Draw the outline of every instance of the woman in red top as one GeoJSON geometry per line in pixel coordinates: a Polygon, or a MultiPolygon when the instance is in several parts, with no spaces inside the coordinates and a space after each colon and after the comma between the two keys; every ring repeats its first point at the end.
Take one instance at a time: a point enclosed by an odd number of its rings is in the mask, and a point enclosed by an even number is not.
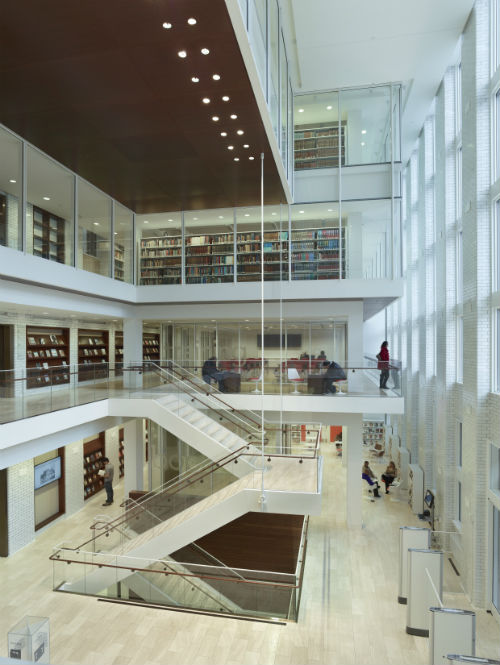
{"type": "Polygon", "coordinates": [[[377,354],[378,363],[377,368],[381,370],[380,379],[380,389],[385,389],[387,386],[387,381],[389,377],[389,358],[388,343],[389,342],[385,341],[381,344],[381,348],[379,354],[377,354]]]}

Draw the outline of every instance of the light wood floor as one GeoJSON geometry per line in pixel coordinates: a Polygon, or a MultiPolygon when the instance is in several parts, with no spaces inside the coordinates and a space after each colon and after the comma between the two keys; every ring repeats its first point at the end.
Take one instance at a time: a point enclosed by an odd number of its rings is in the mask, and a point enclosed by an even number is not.
{"type": "MultiPolygon", "coordinates": [[[[325,464],[323,514],[311,518],[304,586],[299,622],[285,626],[108,604],[92,598],[52,592],[52,564],[48,560],[52,545],[60,541],[80,539],[94,515],[105,512],[100,495],[88,501],[80,513],[45,530],[36,541],[8,559],[0,559],[0,654],[7,654],[7,631],[25,615],[48,616],[51,623],[51,664],[152,665],[256,665],[417,664],[428,663],[428,639],[406,635],[406,607],[397,604],[397,574],[398,526],[417,524],[404,501],[399,501],[397,491],[372,504],[367,497],[363,503],[365,528],[351,531],[345,525],[345,472],[330,443],[323,446],[325,464]]],[[[479,610],[476,655],[498,659],[500,655],[500,633],[496,619],[479,610]]],[[[445,606],[468,607],[464,597],[450,591],[445,594],[445,606]]],[[[446,563],[446,588],[459,588],[456,584],[446,563]]]]}

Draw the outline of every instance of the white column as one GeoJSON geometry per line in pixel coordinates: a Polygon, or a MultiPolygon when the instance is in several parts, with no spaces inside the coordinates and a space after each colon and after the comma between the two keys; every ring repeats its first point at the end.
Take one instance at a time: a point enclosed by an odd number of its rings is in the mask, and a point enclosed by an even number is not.
{"type": "Polygon", "coordinates": [[[125,369],[128,366],[142,361],[143,355],[143,325],[141,319],[123,319],[123,361],[125,366],[124,377],[124,385],[128,387],[135,387],[140,388],[142,385],[142,374],[136,371],[130,372],[125,369]]]}
{"type": "MultiPolygon", "coordinates": [[[[348,363],[346,367],[356,367],[361,368],[365,366],[363,354],[363,302],[358,303],[352,303],[348,317],[347,336],[348,363]]],[[[363,369],[358,369],[354,372],[346,371],[348,380],[348,391],[360,390],[363,384],[363,369]]]]}
{"type": "Polygon", "coordinates": [[[126,422],[124,425],[124,499],[128,498],[130,490],[143,490],[143,463],[144,457],[143,426],[142,419],[135,419],[126,422]]]}
{"type": "Polygon", "coordinates": [[[362,523],[361,505],[362,501],[362,480],[361,476],[362,458],[362,414],[356,416],[352,416],[352,421],[349,425],[348,444],[342,455],[347,458],[346,508],[346,519],[348,527],[360,527],[362,523]]]}

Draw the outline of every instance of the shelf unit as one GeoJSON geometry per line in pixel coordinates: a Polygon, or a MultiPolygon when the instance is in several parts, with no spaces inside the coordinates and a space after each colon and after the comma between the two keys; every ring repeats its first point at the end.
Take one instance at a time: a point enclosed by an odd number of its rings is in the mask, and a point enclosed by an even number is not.
{"type": "Polygon", "coordinates": [[[143,361],[149,361],[158,362],[160,359],[160,337],[159,333],[148,333],[144,332],[143,335],[143,361]]]}
{"type": "Polygon", "coordinates": [[[383,450],[385,447],[385,425],[383,421],[363,421],[363,430],[362,435],[363,443],[371,447],[375,447],[376,443],[380,445],[383,450]]]}
{"type": "Polygon", "coordinates": [[[123,373],[122,367],[123,365],[123,332],[118,330],[115,334],[115,360],[114,358],[115,366],[115,376],[121,376],[123,373]]]}
{"type": "Polygon", "coordinates": [[[220,233],[208,235],[191,235],[186,237],[186,264],[185,269],[186,283],[190,284],[234,282],[234,237],[232,233],[220,233]]]}
{"type": "Polygon", "coordinates": [[[70,372],[68,364],[69,358],[69,330],[65,328],[43,328],[26,326],[26,352],[27,388],[31,388],[70,383],[70,372]]]}
{"type": "Polygon", "coordinates": [[[288,231],[264,231],[264,237],[263,248],[261,246],[261,232],[241,232],[237,234],[237,282],[260,281],[261,275],[261,253],[263,249],[264,255],[264,281],[274,281],[282,279],[288,279],[288,231]]]}
{"type": "Polygon", "coordinates": [[[119,428],[119,448],[118,452],[119,468],[119,478],[124,477],[124,428],[119,428]]]}
{"type": "Polygon", "coordinates": [[[124,269],[125,253],[124,248],[122,245],[115,243],[114,248],[114,279],[121,281],[124,281],[125,275],[124,269]]]}
{"type": "Polygon", "coordinates": [[[104,432],[101,432],[97,438],[84,444],[83,451],[84,490],[84,501],[93,496],[104,487],[104,478],[98,475],[98,471],[104,469],[104,463],[102,459],[105,455],[105,443],[104,432]]]}
{"type": "Polygon", "coordinates": [[[78,329],[78,362],[79,366],[78,381],[92,380],[94,378],[103,378],[108,376],[109,351],[107,330],[98,330],[78,329]],[[103,365],[103,367],[95,367],[95,365],[103,365]],[[88,368],[81,365],[88,365],[88,368]]]}
{"type": "Polygon", "coordinates": [[[143,238],[140,243],[140,284],[145,285],[172,284],[181,284],[182,256],[182,235],[172,236],[151,237],[143,238]]]}
{"type": "Polygon", "coordinates": [[[33,255],[61,263],[65,263],[65,221],[61,218],[33,205],[33,255]]]}
{"type": "Polygon", "coordinates": [[[294,146],[295,170],[300,170],[326,168],[339,168],[339,148],[341,165],[345,165],[345,121],[339,127],[338,123],[332,125],[328,123],[321,123],[296,126],[294,132],[294,146]],[[340,134],[340,147],[339,144],[339,132],[340,134]]]}
{"type": "Polygon", "coordinates": [[[346,252],[345,231],[339,227],[313,228],[292,230],[291,255],[292,271],[291,280],[316,280],[345,278],[346,252]]]}

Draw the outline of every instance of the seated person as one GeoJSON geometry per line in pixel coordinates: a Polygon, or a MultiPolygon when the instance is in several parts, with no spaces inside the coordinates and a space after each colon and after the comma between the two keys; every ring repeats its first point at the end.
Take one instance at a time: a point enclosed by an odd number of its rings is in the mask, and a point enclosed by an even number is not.
{"type": "Polygon", "coordinates": [[[379,490],[380,486],[377,480],[375,475],[371,469],[368,461],[365,461],[362,467],[362,479],[366,480],[370,487],[373,487],[373,493],[374,497],[380,498],[379,490]]]}
{"type": "Polygon", "coordinates": [[[394,481],[397,475],[397,470],[393,461],[391,461],[388,465],[384,473],[381,478],[384,483],[386,487],[386,494],[389,494],[389,488],[394,481]]]}
{"type": "Polygon", "coordinates": [[[216,376],[219,372],[217,365],[216,357],[212,357],[205,361],[202,367],[202,377],[205,382],[210,385],[210,384],[213,379],[214,383],[218,380],[216,376]]]}
{"type": "Polygon", "coordinates": [[[324,350],[321,350],[318,356],[317,355],[317,359],[322,360],[326,360],[326,355],[324,350]]]}
{"type": "Polygon", "coordinates": [[[324,361],[323,366],[326,370],[325,374],[323,374],[324,381],[323,386],[323,394],[335,394],[337,390],[334,384],[335,381],[345,380],[346,376],[344,370],[338,364],[333,361],[332,362],[324,361]]]}

